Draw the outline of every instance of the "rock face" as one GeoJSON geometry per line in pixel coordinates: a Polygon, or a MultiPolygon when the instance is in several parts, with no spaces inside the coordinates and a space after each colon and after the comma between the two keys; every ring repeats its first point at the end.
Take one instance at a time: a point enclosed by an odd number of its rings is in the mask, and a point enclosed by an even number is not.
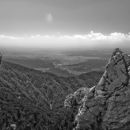
{"type": "Polygon", "coordinates": [[[89,89],[82,88],[80,91],[78,89],[75,93],[68,96],[65,101],[65,106],[66,106],[72,109],[77,109],[77,113],[75,116],[74,125],[74,129],[72,130],[129,130],[130,128],[130,83],[129,85],[130,77],[129,79],[130,71],[130,57],[119,49],[115,49],[107,65],[104,73],[97,85],[89,89]]]}

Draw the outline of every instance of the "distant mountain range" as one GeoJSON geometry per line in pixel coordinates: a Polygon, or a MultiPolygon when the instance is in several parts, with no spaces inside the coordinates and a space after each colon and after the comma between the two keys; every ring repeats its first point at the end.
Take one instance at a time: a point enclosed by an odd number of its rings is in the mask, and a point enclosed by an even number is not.
{"type": "Polygon", "coordinates": [[[78,75],[89,72],[94,71],[104,71],[104,67],[107,62],[107,58],[100,57],[96,57],[92,56],[93,57],[75,56],[71,56],[61,55],[63,56],[45,57],[41,57],[43,58],[37,57],[6,57],[5,60],[14,63],[19,64],[23,66],[37,70],[39,70],[43,72],[49,72],[59,76],[63,76],[65,77],[78,75]]]}

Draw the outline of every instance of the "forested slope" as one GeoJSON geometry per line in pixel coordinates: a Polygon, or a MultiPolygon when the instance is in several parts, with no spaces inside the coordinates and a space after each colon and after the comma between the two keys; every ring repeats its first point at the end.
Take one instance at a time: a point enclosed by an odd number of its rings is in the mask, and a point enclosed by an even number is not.
{"type": "Polygon", "coordinates": [[[50,73],[44,73],[15,64],[3,61],[1,66],[0,69],[0,118],[0,129],[4,130],[13,128],[19,130],[42,130],[46,129],[53,130],[51,129],[60,130],[64,129],[67,130],[72,129],[72,123],[71,119],[73,118],[72,112],[64,108],[64,102],[66,95],[73,92],[79,88],[84,87],[89,87],[95,85],[98,81],[102,74],[102,72],[93,72],[86,74],[81,75],[77,77],[70,77],[66,78],[62,77],[59,77],[50,73]]]}

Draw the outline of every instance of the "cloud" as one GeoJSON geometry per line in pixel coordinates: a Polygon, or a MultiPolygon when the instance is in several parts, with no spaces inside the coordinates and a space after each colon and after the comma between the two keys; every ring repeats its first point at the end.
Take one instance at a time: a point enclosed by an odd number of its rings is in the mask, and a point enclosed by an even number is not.
{"type": "Polygon", "coordinates": [[[108,47],[128,46],[130,47],[129,43],[130,41],[130,33],[126,34],[118,32],[114,32],[106,35],[102,33],[98,32],[99,33],[91,31],[90,33],[86,34],[79,34],[67,35],[63,35],[59,33],[60,34],[48,35],[40,35],[40,34],[23,37],[8,36],[6,35],[1,34],[0,37],[0,46],[15,46],[24,47],[31,48],[29,47],[40,48],[73,48],[78,47],[82,48],[87,47],[85,48],[101,47],[99,48],[108,47]]]}
{"type": "Polygon", "coordinates": [[[1,34],[0,36],[0,40],[4,40],[8,39],[13,40],[19,40],[24,38],[22,37],[18,37],[5,35],[1,34]]]}
{"type": "Polygon", "coordinates": [[[48,23],[52,23],[53,21],[53,15],[51,13],[47,13],[49,14],[46,14],[45,19],[48,23]]]}
{"type": "Polygon", "coordinates": [[[56,34],[52,35],[42,35],[38,34],[24,37],[11,36],[9,35],[0,34],[0,40],[2,39],[17,40],[21,40],[24,39],[22,40],[36,39],[34,40],[43,39],[41,40],[47,39],[49,40],[54,39],[61,40],[59,39],[78,40],[93,41],[122,41],[126,40],[129,41],[130,39],[130,33],[126,34],[117,32],[111,33],[107,35],[106,35],[102,33],[98,33],[91,31],[90,33],[86,34],[81,34],[65,35],[61,35],[60,33],[57,35],[58,34],[54,35],[56,34]]]}

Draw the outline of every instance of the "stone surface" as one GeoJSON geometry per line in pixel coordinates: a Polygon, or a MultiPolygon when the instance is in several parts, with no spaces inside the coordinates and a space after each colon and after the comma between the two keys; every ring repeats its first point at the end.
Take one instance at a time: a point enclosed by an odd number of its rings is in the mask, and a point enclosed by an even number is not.
{"type": "Polygon", "coordinates": [[[128,55],[124,53],[123,53],[119,48],[115,49],[107,65],[104,73],[97,85],[89,89],[85,88],[81,90],[79,95],[79,90],[72,94],[67,97],[65,102],[69,104],[68,106],[69,106],[72,110],[74,105],[77,106],[77,113],[75,116],[75,124],[74,130],[129,130],[130,128],[130,87],[129,83],[130,67],[130,59],[128,55]]]}

